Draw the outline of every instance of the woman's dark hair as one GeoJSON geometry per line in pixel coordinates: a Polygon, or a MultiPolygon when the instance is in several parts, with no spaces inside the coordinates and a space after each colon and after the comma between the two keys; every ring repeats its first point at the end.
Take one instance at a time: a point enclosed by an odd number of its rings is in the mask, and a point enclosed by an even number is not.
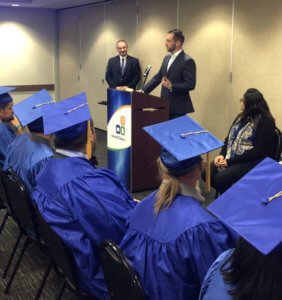
{"type": "Polygon", "coordinates": [[[282,299],[282,252],[272,252],[267,255],[264,255],[242,238],[239,238],[238,243],[232,255],[221,268],[224,280],[235,288],[227,292],[232,296],[232,300],[263,300],[268,299],[275,300],[282,299]],[[231,265],[227,266],[228,262],[231,265]]]}
{"type": "Polygon", "coordinates": [[[260,115],[271,119],[275,127],[275,120],[270,112],[268,105],[262,93],[258,90],[254,88],[250,88],[245,92],[243,100],[245,107],[244,111],[237,117],[241,117],[241,123],[244,125],[251,121],[255,121],[256,117],[260,115]]]}
{"type": "Polygon", "coordinates": [[[80,151],[82,147],[83,147],[86,145],[87,141],[87,132],[84,132],[84,133],[80,135],[76,138],[71,140],[61,140],[56,137],[55,136],[54,143],[56,148],[64,149],[67,150],[80,151]]]}

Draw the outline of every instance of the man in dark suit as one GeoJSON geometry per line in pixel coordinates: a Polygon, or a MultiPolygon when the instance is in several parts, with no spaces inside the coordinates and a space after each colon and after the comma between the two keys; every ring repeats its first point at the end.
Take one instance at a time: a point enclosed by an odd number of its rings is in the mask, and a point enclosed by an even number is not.
{"type": "Polygon", "coordinates": [[[131,56],[127,55],[128,46],[126,40],[119,40],[116,44],[117,52],[118,50],[119,55],[115,57],[109,59],[106,71],[106,80],[110,88],[122,90],[126,90],[126,88],[130,88],[135,89],[140,79],[140,75],[141,71],[138,59],[131,56]]]}
{"type": "Polygon", "coordinates": [[[182,46],[184,39],[183,33],[178,28],[167,32],[165,47],[166,46],[167,50],[172,55],[167,55],[164,59],[161,67],[159,71],[145,86],[143,90],[145,93],[149,93],[162,82],[161,97],[169,100],[170,104],[170,119],[176,118],[194,111],[189,92],[195,88],[196,82],[196,66],[194,60],[187,54],[183,51],[182,46]]]}

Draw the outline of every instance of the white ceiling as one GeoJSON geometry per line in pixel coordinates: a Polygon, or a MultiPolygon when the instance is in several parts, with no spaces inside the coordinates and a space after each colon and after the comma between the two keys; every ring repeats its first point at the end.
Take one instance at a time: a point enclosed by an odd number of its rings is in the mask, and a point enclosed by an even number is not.
{"type": "Polygon", "coordinates": [[[3,6],[10,6],[13,4],[19,4],[19,7],[35,8],[52,9],[59,9],[73,7],[83,5],[91,4],[95,3],[112,1],[114,0],[0,0],[0,7],[3,6]]]}

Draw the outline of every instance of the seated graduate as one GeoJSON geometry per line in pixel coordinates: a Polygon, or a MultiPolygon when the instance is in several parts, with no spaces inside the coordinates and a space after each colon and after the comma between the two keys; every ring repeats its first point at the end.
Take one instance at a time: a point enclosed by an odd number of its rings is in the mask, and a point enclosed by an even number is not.
{"type": "Polygon", "coordinates": [[[187,116],[143,128],[149,134],[163,147],[159,161],[161,173],[164,179],[159,189],[140,202],[129,218],[127,231],[120,245],[128,259],[139,275],[145,292],[150,299],[197,299],[203,279],[208,269],[216,257],[231,246],[235,240],[235,235],[218,220],[208,213],[201,205],[204,200],[195,187],[202,171],[202,160],[200,155],[220,147],[222,143],[187,116]]]}
{"type": "Polygon", "coordinates": [[[13,105],[13,99],[8,93],[16,89],[13,87],[8,87],[0,86],[0,169],[2,169],[4,164],[5,159],[8,145],[16,138],[17,133],[21,133],[19,120],[14,116],[13,105]]]}
{"type": "Polygon", "coordinates": [[[55,137],[56,154],[46,164],[35,180],[37,184],[32,195],[33,200],[37,203],[38,209],[46,221],[51,227],[62,239],[65,244],[72,252],[75,262],[81,290],[102,299],[107,296],[107,289],[104,281],[96,278],[100,264],[100,260],[98,248],[102,240],[110,239],[119,243],[125,232],[126,220],[136,204],[117,176],[113,172],[106,168],[97,169],[87,158],[87,140],[91,141],[93,148],[95,144],[94,130],[90,131],[90,121],[91,117],[85,93],[83,93],[52,105],[45,106],[43,115],[44,125],[44,131],[46,135],[54,133],[55,137]]]}
{"type": "Polygon", "coordinates": [[[41,170],[49,157],[53,156],[54,152],[50,144],[50,139],[51,135],[44,136],[43,120],[42,115],[43,115],[42,108],[46,105],[48,105],[54,102],[49,94],[46,90],[41,90],[30,97],[13,106],[16,115],[18,118],[22,126],[27,126],[31,134],[26,133],[18,136],[10,144],[8,148],[3,170],[11,168],[15,171],[25,184],[29,192],[32,193],[35,185],[35,177],[41,170]]]}
{"type": "Polygon", "coordinates": [[[270,158],[266,158],[257,166],[209,206],[208,209],[234,230],[241,236],[235,249],[228,250],[221,254],[211,267],[206,276],[201,290],[200,299],[207,300],[247,299],[249,300],[282,299],[282,220],[281,216],[282,204],[282,165],[270,158]]]}
{"type": "MultiPolygon", "coordinates": [[[[248,172],[261,161],[267,157],[274,158],[275,152],[275,121],[269,109],[268,105],[261,92],[256,89],[252,88],[246,91],[242,99],[240,99],[240,105],[241,113],[235,119],[230,129],[220,153],[211,164],[211,185],[222,194],[225,191],[234,183],[248,172]]],[[[205,180],[205,171],[202,176],[205,180]]]]}

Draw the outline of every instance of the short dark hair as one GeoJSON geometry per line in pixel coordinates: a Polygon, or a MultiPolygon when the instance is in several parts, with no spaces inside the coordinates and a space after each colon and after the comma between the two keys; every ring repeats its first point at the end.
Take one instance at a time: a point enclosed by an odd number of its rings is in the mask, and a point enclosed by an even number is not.
{"type": "Polygon", "coordinates": [[[116,47],[118,44],[118,43],[122,42],[126,43],[127,47],[128,45],[128,44],[126,40],[120,39],[122,40],[118,40],[116,43],[116,47]]]}
{"type": "Polygon", "coordinates": [[[170,33],[174,34],[173,39],[176,41],[180,41],[181,45],[184,43],[185,38],[181,30],[179,29],[175,29],[171,30],[167,33],[171,34],[170,33]]]}
{"type": "Polygon", "coordinates": [[[231,284],[233,288],[227,292],[232,296],[232,299],[248,299],[252,300],[277,299],[282,299],[282,251],[274,251],[266,255],[264,255],[242,238],[239,238],[238,243],[233,253],[220,269],[223,275],[224,281],[231,284]]]}
{"type": "Polygon", "coordinates": [[[83,147],[86,145],[87,141],[87,131],[86,131],[77,137],[71,140],[62,140],[58,138],[55,135],[54,143],[56,148],[65,149],[65,150],[80,151],[82,147],[83,147]]]}

